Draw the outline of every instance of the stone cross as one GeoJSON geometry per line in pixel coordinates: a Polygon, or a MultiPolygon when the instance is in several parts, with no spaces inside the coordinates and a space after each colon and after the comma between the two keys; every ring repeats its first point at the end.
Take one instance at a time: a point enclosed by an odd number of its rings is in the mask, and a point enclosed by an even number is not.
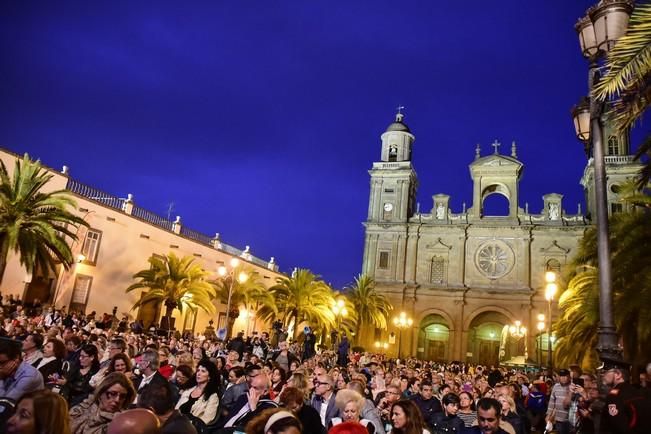
{"type": "Polygon", "coordinates": [[[493,146],[495,150],[494,153],[494,154],[498,154],[498,147],[501,146],[501,143],[498,142],[497,139],[490,145],[493,146]]]}

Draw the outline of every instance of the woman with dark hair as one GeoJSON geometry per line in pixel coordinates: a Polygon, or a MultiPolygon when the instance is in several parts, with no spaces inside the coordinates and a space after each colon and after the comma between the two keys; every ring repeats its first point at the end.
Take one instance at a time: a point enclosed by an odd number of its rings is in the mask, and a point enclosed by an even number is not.
{"type": "Polygon", "coordinates": [[[272,394],[272,398],[279,395],[285,385],[286,381],[286,373],[284,369],[279,366],[275,366],[271,374],[271,380],[272,384],[271,386],[272,394]]]}
{"type": "Polygon", "coordinates": [[[186,365],[179,365],[176,369],[173,379],[171,382],[173,384],[181,391],[188,389],[194,385],[194,381],[192,381],[194,376],[194,372],[190,366],[186,365]]]}
{"type": "MultiPolygon", "coordinates": [[[[305,392],[295,387],[287,386],[281,393],[279,397],[279,402],[281,406],[291,411],[298,419],[302,425],[305,433],[316,434],[325,434],[326,430],[324,426],[322,425],[319,412],[311,406],[305,404],[305,392]]],[[[369,434],[365,432],[364,434],[369,434]]]]}
{"type": "Polygon", "coordinates": [[[177,403],[176,408],[182,413],[186,415],[192,420],[193,424],[202,425],[195,420],[198,419],[204,424],[208,424],[216,418],[219,401],[219,375],[216,366],[209,359],[205,358],[198,362],[194,380],[194,386],[183,391],[177,403]]]}
{"type": "Polygon", "coordinates": [[[442,399],[443,412],[438,412],[433,415],[432,425],[435,432],[440,432],[459,433],[464,429],[465,423],[457,415],[460,401],[459,397],[453,393],[445,394],[442,399]]]}
{"type": "Polygon", "coordinates": [[[464,423],[464,427],[471,427],[475,423],[477,419],[477,415],[474,409],[474,403],[472,395],[468,392],[464,391],[459,394],[459,407],[457,415],[464,423]]]}
{"type": "Polygon", "coordinates": [[[414,402],[410,400],[399,400],[392,405],[391,412],[391,419],[393,427],[390,433],[393,434],[430,434],[425,428],[425,424],[420,410],[414,402]]]}
{"type": "Polygon", "coordinates": [[[93,389],[89,383],[91,378],[99,371],[100,366],[98,358],[98,352],[97,347],[91,344],[82,345],[79,355],[79,369],[72,368],[64,378],[56,380],[56,384],[63,386],[60,393],[66,398],[71,408],[80,403],[92,393],[93,389]]]}
{"type": "Polygon", "coordinates": [[[126,409],[134,400],[136,392],[130,380],[123,373],[113,372],[106,376],[96,390],[94,394],[70,410],[70,421],[73,434],[89,434],[104,433],[115,414],[126,409]]]}
{"type": "Polygon", "coordinates": [[[57,339],[52,339],[47,342],[43,348],[43,357],[34,362],[33,366],[38,369],[42,376],[46,385],[50,389],[55,386],[54,380],[62,377],[66,370],[64,367],[64,362],[66,355],[66,351],[65,344],[61,341],[57,339]]]}
{"type": "Polygon", "coordinates": [[[50,433],[65,434],[71,434],[69,423],[68,408],[65,399],[61,396],[48,390],[42,390],[24,394],[17,403],[15,411],[13,415],[8,421],[6,427],[7,434],[46,434],[50,433]]]}

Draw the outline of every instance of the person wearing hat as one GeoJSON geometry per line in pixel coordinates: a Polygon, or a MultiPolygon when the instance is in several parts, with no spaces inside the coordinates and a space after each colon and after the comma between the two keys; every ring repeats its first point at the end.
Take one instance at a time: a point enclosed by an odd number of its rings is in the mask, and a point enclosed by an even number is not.
{"type": "Polygon", "coordinates": [[[634,388],[629,381],[630,364],[616,359],[605,359],[600,369],[602,373],[602,382],[604,386],[611,388],[607,395],[601,421],[601,431],[614,434],[627,433],[651,433],[651,399],[646,391],[634,388]]]}
{"type": "Polygon", "coordinates": [[[570,371],[562,368],[559,372],[559,382],[554,385],[550,394],[546,418],[547,422],[553,424],[556,431],[560,434],[570,434],[570,423],[568,417],[568,412],[571,400],[570,383],[570,371]]]}

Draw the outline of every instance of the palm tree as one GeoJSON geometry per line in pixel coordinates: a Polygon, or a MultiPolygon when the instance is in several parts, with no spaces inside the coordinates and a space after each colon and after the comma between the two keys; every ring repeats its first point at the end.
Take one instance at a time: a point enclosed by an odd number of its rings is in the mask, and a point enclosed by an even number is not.
{"type": "Polygon", "coordinates": [[[65,190],[46,192],[42,191],[53,176],[43,169],[39,161],[33,161],[26,153],[21,160],[17,158],[12,178],[4,163],[0,161],[0,284],[3,278],[10,250],[19,255],[21,263],[29,273],[39,270],[43,272],[54,271],[59,262],[66,270],[73,262],[73,255],[68,242],[77,240],[76,232],[79,226],[89,226],[84,220],[70,212],[69,208],[76,209],[76,204],[65,190]]]}
{"type": "Polygon", "coordinates": [[[264,287],[259,278],[259,273],[251,270],[240,269],[236,267],[230,274],[213,282],[216,289],[215,298],[222,304],[227,305],[229,296],[229,292],[231,292],[231,309],[229,313],[229,324],[227,324],[227,338],[232,330],[233,324],[240,314],[239,307],[254,304],[265,307],[270,312],[277,313],[277,310],[274,298],[271,292],[264,287]],[[240,279],[235,276],[241,276],[243,272],[246,277],[245,279],[240,279]]]}
{"type": "Polygon", "coordinates": [[[259,316],[270,322],[279,318],[286,328],[294,323],[294,337],[298,336],[298,325],[304,321],[308,321],[314,329],[333,329],[336,325],[336,319],[332,307],[335,302],[334,292],[325,282],[308,270],[304,269],[297,269],[291,277],[283,277],[277,278],[277,284],[269,289],[273,296],[277,307],[277,312],[283,312],[282,317],[264,307],[259,310],[259,316]]]}
{"type": "MultiPolygon", "coordinates": [[[[651,252],[647,247],[651,241],[651,215],[642,205],[643,211],[615,214],[610,221],[611,255],[613,275],[614,301],[614,318],[617,331],[622,338],[625,355],[632,362],[638,364],[651,356],[651,311],[647,308],[651,302],[651,252]]],[[[555,327],[560,338],[556,355],[566,353],[567,360],[559,360],[559,362],[585,362],[592,359],[595,355],[581,347],[594,348],[599,317],[598,299],[599,295],[598,273],[596,268],[597,254],[596,229],[592,228],[586,233],[579,246],[579,252],[569,267],[572,271],[569,277],[568,289],[560,296],[559,303],[562,313],[555,327]]]]}
{"type": "MultiPolygon", "coordinates": [[[[615,125],[621,132],[629,128],[642,116],[651,103],[651,46],[651,4],[637,4],[630,19],[626,34],[622,36],[608,54],[606,65],[606,72],[597,85],[594,91],[595,97],[602,101],[611,100],[612,106],[609,114],[615,125]]],[[[651,137],[647,137],[640,146],[636,154],[636,158],[646,155],[648,159],[641,173],[639,186],[645,186],[651,177],[651,164],[648,157],[651,157],[651,137]]]]}
{"type": "Polygon", "coordinates": [[[195,257],[187,255],[182,258],[178,257],[172,251],[166,256],[152,255],[148,260],[150,267],[142,270],[133,275],[134,279],[140,280],[126,288],[127,293],[137,289],[149,289],[135,304],[132,309],[137,308],[148,302],[162,302],[166,307],[165,317],[168,325],[171,325],[171,319],[174,309],[178,309],[182,313],[185,307],[195,309],[200,308],[209,314],[214,314],[215,307],[212,301],[215,295],[215,288],[207,279],[210,274],[195,262],[195,257]]]}
{"type": "Polygon", "coordinates": [[[384,295],[377,292],[375,288],[375,282],[372,278],[365,274],[361,274],[354,278],[354,284],[347,288],[347,296],[351,302],[357,315],[355,326],[359,334],[359,341],[361,341],[361,331],[363,326],[367,325],[386,330],[388,323],[387,317],[394,308],[384,295]]]}

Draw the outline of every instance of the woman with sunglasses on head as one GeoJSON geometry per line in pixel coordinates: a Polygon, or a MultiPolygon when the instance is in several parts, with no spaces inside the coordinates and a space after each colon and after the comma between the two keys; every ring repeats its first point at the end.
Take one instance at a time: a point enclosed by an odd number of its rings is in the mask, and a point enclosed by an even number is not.
{"type": "Polygon", "coordinates": [[[97,434],[104,433],[115,414],[127,409],[134,400],[136,392],[131,382],[124,374],[118,372],[114,372],[107,375],[98,387],[94,394],[70,410],[70,416],[71,430],[73,434],[97,434]]]}
{"type": "Polygon", "coordinates": [[[79,355],[78,370],[73,365],[65,377],[55,380],[56,385],[62,386],[61,393],[67,400],[71,408],[80,403],[94,390],[90,383],[91,378],[99,371],[100,367],[98,356],[98,350],[96,346],[91,344],[82,345],[79,355]]]}

